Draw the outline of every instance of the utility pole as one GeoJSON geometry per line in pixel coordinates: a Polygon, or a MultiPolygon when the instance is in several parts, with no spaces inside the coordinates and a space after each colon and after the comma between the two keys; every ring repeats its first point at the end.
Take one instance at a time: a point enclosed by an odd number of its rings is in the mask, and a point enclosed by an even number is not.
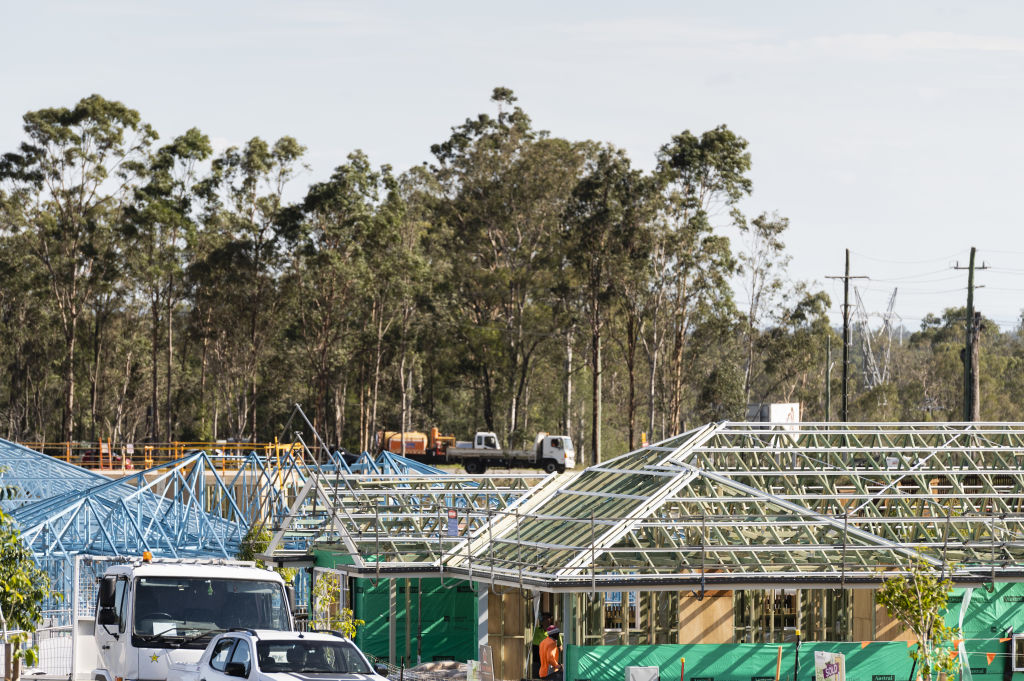
{"type": "Polygon", "coordinates": [[[868,276],[850,276],[850,250],[845,249],[845,272],[843,276],[827,276],[828,279],[844,279],[843,328],[843,360],[841,421],[848,422],[848,388],[849,366],[850,326],[849,283],[850,279],[868,279],[868,276]]]}
{"type": "Polygon", "coordinates": [[[831,329],[829,329],[827,337],[826,352],[825,377],[825,416],[824,420],[827,422],[831,421],[831,387],[830,383],[832,363],[831,334],[831,329]]]}
{"type": "Polygon", "coordinates": [[[981,315],[974,310],[974,277],[975,269],[988,269],[987,264],[982,264],[979,268],[975,267],[976,248],[972,246],[968,267],[960,267],[958,261],[954,268],[956,270],[968,269],[967,304],[965,326],[965,347],[960,356],[964,364],[963,405],[963,415],[964,421],[980,421],[979,373],[978,369],[979,361],[979,351],[978,344],[981,327],[981,315]]]}

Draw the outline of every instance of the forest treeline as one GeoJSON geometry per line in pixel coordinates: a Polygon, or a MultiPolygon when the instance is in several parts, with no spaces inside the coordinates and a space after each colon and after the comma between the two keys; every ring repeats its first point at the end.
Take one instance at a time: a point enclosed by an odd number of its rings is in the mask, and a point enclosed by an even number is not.
{"type": "MultiPolygon", "coordinates": [[[[611,144],[563,139],[535,128],[509,89],[495,88],[487,112],[468,118],[432,148],[425,163],[400,173],[355,150],[324,180],[297,191],[306,150],[295,138],[253,139],[217,154],[199,128],[163,141],[134,109],[94,94],[73,105],[26,113],[21,147],[4,154],[0,166],[0,427],[8,439],[150,441],[232,439],[266,441],[280,434],[294,403],[300,402],[328,441],[354,450],[368,448],[377,429],[440,429],[463,438],[480,429],[493,430],[515,445],[539,430],[569,432],[590,461],[601,450],[608,455],[709,421],[744,418],[747,403],[802,401],[805,421],[825,418],[826,339],[838,353],[841,337],[827,324],[828,295],[789,277],[784,239],[789,221],[777,213],[746,216],[738,208],[752,189],[748,142],[725,126],[666,139],[650,172],[636,169],[625,152],[611,144]]],[[[964,310],[952,308],[893,349],[890,380],[868,390],[855,359],[851,419],[922,420],[960,418],[964,310]]],[[[982,417],[1021,420],[1020,336],[987,323],[982,338],[982,417]]],[[[839,365],[831,370],[832,418],[839,402],[839,365]]]]}

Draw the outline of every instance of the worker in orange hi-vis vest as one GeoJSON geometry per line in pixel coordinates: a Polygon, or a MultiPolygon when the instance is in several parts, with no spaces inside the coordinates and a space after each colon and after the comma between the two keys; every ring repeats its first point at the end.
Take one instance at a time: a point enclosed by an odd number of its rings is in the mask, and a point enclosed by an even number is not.
{"type": "Polygon", "coordinates": [[[562,681],[563,675],[563,668],[559,661],[559,640],[560,630],[553,625],[547,628],[547,637],[540,643],[540,677],[548,681],[562,681]]]}

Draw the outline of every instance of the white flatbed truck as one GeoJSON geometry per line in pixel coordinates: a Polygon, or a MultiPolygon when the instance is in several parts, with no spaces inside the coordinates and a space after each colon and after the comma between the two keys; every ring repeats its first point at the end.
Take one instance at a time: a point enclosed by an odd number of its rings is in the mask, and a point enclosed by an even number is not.
{"type": "Polygon", "coordinates": [[[562,435],[537,434],[533,449],[513,450],[501,448],[497,436],[492,432],[476,432],[473,442],[458,442],[446,449],[446,460],[451,463],[461,463],[469,474],[482,474],[490,467],[515,468],[540,468],[548,473],[564,471],[575,467],[575,449],[570,437],[562,435]]]}

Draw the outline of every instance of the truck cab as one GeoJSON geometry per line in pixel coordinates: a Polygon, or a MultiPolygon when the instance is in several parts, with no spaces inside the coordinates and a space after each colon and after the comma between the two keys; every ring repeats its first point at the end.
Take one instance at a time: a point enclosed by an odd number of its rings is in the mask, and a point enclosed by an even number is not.
{"type": "Polygon", "coordinates": [[[501,449],[496,434],[492,432],[478,432],[475,434],[473,447],[477,449],[487,449],[496,450],[501,449]]]}
{"type": "Polygon", "coordinates": [[[293,630],[290,604],[293,598],[277,572],[256,567],[251,563],[234,563],[227,561],[155,561],[116,565],[109,568],[100,580],[96,606],[94,641],[96,649],[96,667],[90,676],[95,681],[113,681],[117,679],[160,681],[166,680],[171,663],[197,662],[213,636],[236,627],[247,627],[271,630],[293,630]]]}
{"type": "Polygon", "coordinates": [[[575,468],[575,449],[570,437],[559,435],[552,436],[545,433],[539,433],[535,441],[536,463],[548,473],[555,472],[563,472],[567,469],[575,468]]]}

